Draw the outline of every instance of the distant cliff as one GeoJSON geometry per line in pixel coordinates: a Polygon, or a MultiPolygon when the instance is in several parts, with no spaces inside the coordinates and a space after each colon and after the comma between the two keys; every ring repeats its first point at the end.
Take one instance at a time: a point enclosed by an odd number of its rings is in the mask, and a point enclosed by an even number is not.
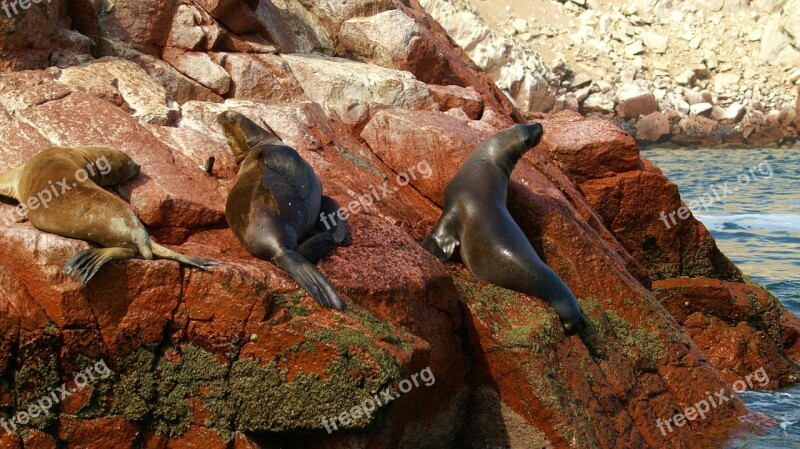
{"type": "Polygon", "coordinates": [[[534,1],[425,0],[421,2],[483,69],[512,97],[521,110],[552,112],[569,109],[613,119],[641,143],[689,146],[797,146],[800,129],[800,47],[800,2],[794,0],[683,2],[645,0],[623,3],[605,0],[534,1]]]}

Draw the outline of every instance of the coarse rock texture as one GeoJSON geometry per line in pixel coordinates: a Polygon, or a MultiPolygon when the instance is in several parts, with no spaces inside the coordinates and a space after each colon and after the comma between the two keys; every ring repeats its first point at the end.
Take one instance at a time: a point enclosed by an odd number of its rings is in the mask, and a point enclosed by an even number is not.
{"type": "MultiPolygon", "coordinates": [[[[105,145],[122,149],[143,166],[139,176],[110,190],[128,202],[156,240],[186,254],[218,259],[223,264],[205,273],[167,261],[133,260],[109,264],[84,288],[61,274],[66,261],[89,244],[38,231],[17,214],[10,200],[0,204],[0,417],[7,420],[46,397],[63,382],[70,390],[44,415],[15,421],[15,432],[0,435],[2,448],[171,448],[238,449],[262,447],[391,448],[694,448],[720,446],[747,411],[729,385],[761,362],[782,386],[795,379],[800,351],[800,321],[744,278],[691,215],[667,226],[660,215],[683,206],[676,187],[640,154],[633,138],[609,122],[571,112],[533,116],[546,127],[543,142],[516,165],[509,191],[508,209],[542,257],[574,291],[588,319],[579,335],[565,336],[555,313],[544,301],[476,281],[461,263],[441,264],[419,246],[438,220],[445,186],[481,139],[524,119],[512,103],[416,1],[358,0],[350,2],[202,0],[119,0],[111,7],[80,0],[35,4],[4,25],[0,99],[0,171],[14,168],[48,146],[105,145]],[[247,253],[226,226],[222,208],[238,170],[216,122],[217,114],[231,108],[272,129],[312,165],[330,196],[351,211],[352,246],[337,248],[317,265],[349,304],[346,313],[321,308],[280,269],[247,253]],[[704,398],[710,390],[733,397],[707,417],[663,435],[656,424],[704,398]],[[75,47],[59,46],[43,36],[68,36],[75,47]],[[368,413],[357,407],[377,397],[382,402],[368,413]],[[209,174],[203,167],[211,156],[217,161],[209,174]],[[715,339],[730,339],[729,345],[713,346],[715,339]],[[397,392],[387,404],[385,389],[397,392]]],[[[550,101],[535,91],[549,82],[528,74],[518,78],[517,100],[550,101]]],[[[656,37],[642,45],[660,48],[656,37]]]]}
{"type": "Polygon", "coordinates": [[[517,104],[525,112],[555,112],[566,109],[612,118],[644,144],[692,146],[799,146],[800,124],[790,120],[778,126],[763,123],[759,118],[761,113],[793,111],[796,86],[800,84],[800,6],[799,0],[759,2],[735,0],[692,2],[597,0],[424,0],[423,4],[468,53],[517,104]],[[681,116],[670,122],[670,130],[654,139],[649,126],[639,135],[641,114],[624,105],[632,84],[651,97],[649,111],[658,110],[681,116]],[[738,104],[736,113],[714,120],[729,127],[705,127],[700,135],[686,135],[678,123],[682,116],[696,115],[710,116],[713,108],[727,109],[738,104]],[[537,100],[530,100],[527,85],[535,86],[537,100]],[[709,105],[690,107],[703,101],[709,105]]]}

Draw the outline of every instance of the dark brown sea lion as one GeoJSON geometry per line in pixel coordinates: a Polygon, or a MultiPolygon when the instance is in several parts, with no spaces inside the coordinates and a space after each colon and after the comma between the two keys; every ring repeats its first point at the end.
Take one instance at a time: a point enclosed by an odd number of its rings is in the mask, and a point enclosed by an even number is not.
{"type": "Polygon", "coordinates": [[[343,310],[346,306],[330,283],[313,265],[336,246],[349,244],[347,223],[340,219],[330,230],[322,222],[321,217],[337,211],[339,206],[330,198],[322,195],[322,186],[310,165],[292,148],[286,145],[273,132],[262,128],[243,115],[232,111],[225,111],[218,116],[218,121],[240,168],[237,179],[230,193],[226,207],[226,217],[232,231],[252,254],[262,259],[269,260],[282,268],[317,301],[325,306],[343,310]],[[318,234],[308,237],[313,229],[320,230],[318,234]]]}
{"type": "Polygon", "coordinates": [[[583,316],[575,296],[557,274],[542,261],[523,232],[511,216],[506,205],[509,178],[518,160],[540,141],[543,131],[541,124],[511,126],[483,141],[466,161],[446,188],[443,212],[431,236],[424,241],[423,246],[442,261],[450,259],[457,247],[462,261],[478,279],[487,281],[502,287],[539,297],[549,302],[555,309],[568,332],[573,332],[582,322],[583,316]]]}
{"type": "Polygon", "coordinates": [[[90,241],[106,247],[85,250],[78,253],[64,266],[64,273],[78,279],[84,285],[109,261],[140,256],[146,259],[161,258],[175,260],[202,270],[219,262],[179,254],[152,241],[144,226],[125,202],[102,188],[123,182],[137,175],[140,168],[126,153],[116,149],[104,147],[52,147],[39,153],[26,163],[0,176],[0,194],[19,201],[18,211],[27,211],[27,218],[37,229],[62,236],[90,241]]]}

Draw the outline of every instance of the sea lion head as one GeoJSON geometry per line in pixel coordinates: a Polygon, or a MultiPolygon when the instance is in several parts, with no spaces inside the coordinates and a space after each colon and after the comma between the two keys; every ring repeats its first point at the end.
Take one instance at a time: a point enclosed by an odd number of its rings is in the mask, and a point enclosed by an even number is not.
{"type": "Polygon", "coordinates": [[[101,186],[105,186],[117,184],[124,182],[138,175],[140,171],[141,166],[137,163],[127,154],[123,151],[114,148],[106,147],[78,147],[71,150],[75,153],[79,154],[82,160],[79,166],[84,167],[87,174],[97,184],[101,186]]]}
{"type": "Polygon", "coordinates": [[[482,150],[477,152],[488,156],[497,163],[499,163],[510,170],[524,154],[537,145],[541,140],[543,133],[543,128],[541,124],[537,123],[529,124],[517,124],[503,130],[495,134],[488,139],[482,150]]]}
{"type": "Polygon", "coordinates": [[[533,123],[529,124],[521,124],[515,125],[507,130],[513,135],[512,142],[509,149],[512,153],[520,157],[537,145],[540,141],[543,134],[543,128],[541,124],[537,123],[533,123]]]}
{"type": "Polygon", "coordinates": [[[242,114],[234,111],[225,111],[218,115],[217,120],[230,147],[236,159],[237,163],[240,163],[251,149],[263,143],[276,144],[284,144],[271,129],[265,129],[246,117],[242,114]]]}

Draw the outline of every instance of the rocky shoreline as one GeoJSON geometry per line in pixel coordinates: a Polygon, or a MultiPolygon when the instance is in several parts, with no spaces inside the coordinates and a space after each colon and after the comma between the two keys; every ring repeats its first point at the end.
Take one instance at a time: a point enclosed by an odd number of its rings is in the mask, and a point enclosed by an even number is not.
{"type": "Polygon", "coordinates": [[[756,2],[722,1],[694,5],[642,0],[621,6],[609,1],[572,1],[536,0],[525,4],[511,0],[489,5],[485,0],[450,0],[422,2],[482,69],[486,70],[522,111],[553,113],[565,109],[610,119],[634,136],[641,145],[684,147],[759,147],[800,148],[800,87],[800,37],[800,3],[793,1],[756,2]],[[553,60],[546,64],[545,53],[553,60]]]}

